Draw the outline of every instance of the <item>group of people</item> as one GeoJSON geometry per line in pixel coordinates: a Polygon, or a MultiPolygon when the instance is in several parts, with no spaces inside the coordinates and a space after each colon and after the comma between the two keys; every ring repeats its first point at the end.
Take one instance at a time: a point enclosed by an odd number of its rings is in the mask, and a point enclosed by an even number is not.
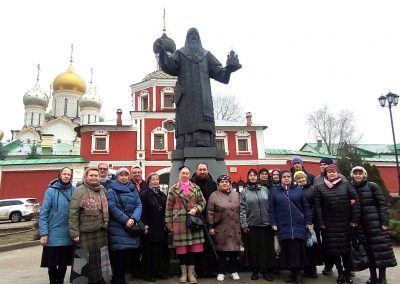
{"type": "Polygon", "coordinates": [[[215,274],[217,281],[223,281],[227,275],[234,280],[239,280],[240,263],[252,270],[251,279],[258,280],[260,273],[266,281],[273,281],[273,274],[287,268],[291,273],[284,279],[288,283],[303,283],[303,277],[318,277],[316,266],[325,264],[323,274],[331,274],[334,264],[338,272],[337,283],[352,283],[350,254],[352,234],[357,231],[365,244],[369,260],[370,278],[367,283],[386,283],[386,267],[397,266],[388,231],[388,215],[387,204],[379,185],[367,181],[367,172],[360,166],[354,167],[349,180],[342,176],[331,158],[322,158],[320,162],[321,174],[316,177],[306,171],[300,158],[295,156],[291,162],[292,166],[290,170],[249,169],[246,186],[238,192],[232,188],[231,178],[227,175],[220,175],[215,182],[209,173],[207,163],[199,163],[193,176],[187,166],[180,167],[178,182],[170,188],[166,194],[161,191],[159,176],[155,173],[150,173],[144,182],[140,167],[118,169],[113,178],[108,174],[108,164],[101,163],[97,166],[86,169],[83,180],[76,189],[72,184],[72,169],[62,168],[57,180],[51,182],[45,194],[39,222],[40,241],[43,246],[41,267],[47,267],[50,283],[63,283],[67,266],[71,265],[78,248],[86,251],[87,267],[76,270],[73,263],[74,278],[86,279],[88,283],[104,283],[107,278],[105,267],[109,259],[112,270],[112,283],[125,283],[125,272],[140,272],[144,280],[151,282],[169,277],[168,233],[172,234],[173,247],[180,262],[180,283],[197,283],[197,274],[208,276],[215,274]],[[143,235],[132,235],[127,228],[138,225],[141,219],[145,227],[143,235]],[[202,228],[189,227],[187,221],[193,217],[206,222],[202,228]],[[241,245],[244,245],[244,258],[241,258],[241,245]]]}

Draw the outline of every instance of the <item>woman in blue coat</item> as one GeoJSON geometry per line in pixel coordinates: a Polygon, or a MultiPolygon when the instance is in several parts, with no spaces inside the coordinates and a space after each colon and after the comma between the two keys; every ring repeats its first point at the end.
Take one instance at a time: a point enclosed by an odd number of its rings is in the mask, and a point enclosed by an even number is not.
{"type": "Polygon", "coordinates": [[[110,260],[113,274],[112,279],[112,284],[126,284],[125,277],[125,269],[126,263],[133,250],[137,249],[140,245],[140,236],[130,236],[124,228],[133,226],[137,220],[141,219],[142,206],[137,189],[129,179],[129,170],[126,168],[119,168],[115,175],[117,180],[111,180],[109,189],[108,190],[109,222],[108,227],[108,236],[110,256],[110,260]]]}
{"type": "Polygon", "coordinates": [[[301,188],[292,181],[292,175],[290,171],[283,169],[280,173],[281,184],[273,188],[270,201],[269,211],[272,228],[277,233],[281,248],[281,266],[289,268],[292,273],[284,280],[289,283],[303,283],[302,280],[301,270],[303,265],[303,260],[306,259],[305,243],[306,239],[306,229],[312,229],[311,212],[305,196],[301,188]]]}
{"type": "Polygon", "coordinates": [[[40,241],[43,248],[41,267],[48,267],[48,271],[50,283],[63,283],[67,267],[72,264],[73,254],[73,249],[72,240],[70,239],[68,223],[69,207],[70,200],[75,188],[71,183],[72,177],[72,170],[67,167],[60,170],[58,179],[52,181],[46,191],[42,205],[39,220],[39,229],[40,241]]]}

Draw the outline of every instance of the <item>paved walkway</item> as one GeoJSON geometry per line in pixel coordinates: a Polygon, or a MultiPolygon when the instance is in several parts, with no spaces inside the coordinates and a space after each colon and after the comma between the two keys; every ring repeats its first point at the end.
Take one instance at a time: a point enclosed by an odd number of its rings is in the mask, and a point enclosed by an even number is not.
{"type": "MultiPolygon", "coordinates": [[[[47,270],[44,268],[40,268],[41,250],[42,252],[40,245],[28,248],[20,249],[0,253],[0,283],[9,284],[43,284],[48,283],[48,279],[47,270]]],[[[397,267],[393,268],[389,268],[387,272],[388,280],[388,284],[395,284],[400,283],[400,269],[397,267]]],[[[320,275],[318,279],[305,279],[305,284],[320,283],[336,283],[336,275],[330,276],[326,276],[320,275]]],[[[241,279],[240,281],[226,280],[223,283],[270,283],[262,279],[255,281],[250,280],[250,273],[240,273],[241,279]]],[[[369,277],[368,269],[367,271],[357,272],[354,280],[354,284],[358,284],[365,283],[369,277]]],[[[169,283],[178,283],[178,278],[176,277],[168,280],[158,280],[156,283],[164,284],[169,283]]],[[[222,283],[216,281],[215,279],[199,279],[198,283],[222,283]]],[[[139,280],[128,279],[128,284],[150,283],[139,280]]],[[[273,283],[284,283],[283,279],[286,274],[282,273],[273,283]]],[[[398,262],[400,261],[400,247],[394,247],[398,262]]],[[[67,271],[67,275],[69,275],[69,271],[67,271]]]]}

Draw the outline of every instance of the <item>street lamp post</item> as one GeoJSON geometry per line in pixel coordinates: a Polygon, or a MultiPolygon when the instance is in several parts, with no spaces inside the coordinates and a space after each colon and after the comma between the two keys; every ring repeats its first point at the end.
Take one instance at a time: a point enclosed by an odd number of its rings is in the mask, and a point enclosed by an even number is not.
{"type": "Polygon", "coordinates": [[[399,96],[390,92],[385,96],[383,96],[383,95],[378,98],[379,102],[382,107],[385,107],[387,100],[390,116],[391,126],[393,139],[395,156],[396,162],[397,173],[398,185],[398,193],[400,196],[400,171],[398,158],[397,147],[394,129],[392,113],[392,105],[395,106],[397,105],[399,100],[399,96]]]}

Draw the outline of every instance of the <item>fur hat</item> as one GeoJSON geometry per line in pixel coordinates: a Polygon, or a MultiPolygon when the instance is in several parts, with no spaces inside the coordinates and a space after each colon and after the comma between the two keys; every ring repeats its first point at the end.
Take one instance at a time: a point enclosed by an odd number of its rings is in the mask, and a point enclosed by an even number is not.
{"type": "Polygon", "coordinates": [[[120,168],[116,171],[115,176],[116,177],[118,177],[122,172],[126,172],[129,176],[130,173],[128,169],[124,167],[120,168]]]}
{"type": "Polygon", "coordinates": [[[301,163],[299,164],[303,165],[303,161],[300,157],[296,156],[292,158],[291,163],[292,166],[297,163],[301,163]]]}
{"type": "Polygon", "coordinates": [[[366,170],[364,170],[366,169],[360,166],[355,166],[357,167],[353,167],[353,170],[352,168],[350,175],[352,179],[353,177],[353,175],[355,171],[362,171],[363,173],[364,178],[367,178],[368,176],[368,174],[366,170]]]}
{"type": "Polygon", "coordinates": [[[320,161],[320,164],[324,163],[328,165],[332,164],[334,163],[332,158],[327,157],[323,157],[320,161]]]}

